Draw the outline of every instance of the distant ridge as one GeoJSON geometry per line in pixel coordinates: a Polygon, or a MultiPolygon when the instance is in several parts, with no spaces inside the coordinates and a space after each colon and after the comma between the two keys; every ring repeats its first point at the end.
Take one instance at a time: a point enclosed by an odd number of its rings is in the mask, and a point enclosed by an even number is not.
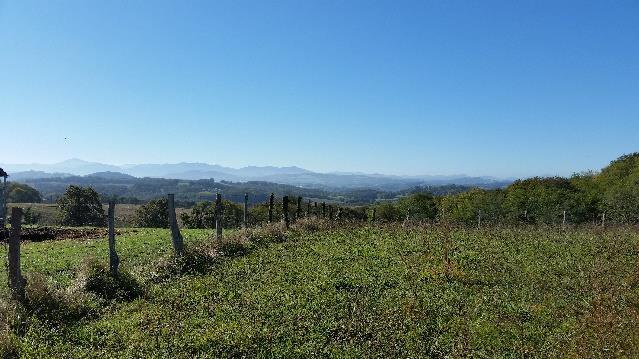
{"type": "Polygon", "coordinates": [[[404,176],[347,172],[320,173],[293,166],[284,167],[266,166],[248,166],[239,169],[197,162],[185,162],[170,164],[132,164],[119,166],[81,160],[75,158],[53,164],[0,164],[15,180],[26,179],[78,176],[90,176],[108,179],[125,179],[146,177],[189,180],[212,179],[236,182],[261,181],[311,188],[367,188],[383,190],[400,190],[417,186],[442,185],[450,184],[488,188],[504,187],[511,183],[510,179],[501,180],[489,177],[472,177],[464,175],[444,176],[429,175],[425,176],[404,176]]]}

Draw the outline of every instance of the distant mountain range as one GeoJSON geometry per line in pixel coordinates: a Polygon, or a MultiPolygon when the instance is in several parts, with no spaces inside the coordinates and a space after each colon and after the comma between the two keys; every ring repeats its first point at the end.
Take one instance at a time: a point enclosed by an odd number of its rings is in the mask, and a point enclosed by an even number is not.
{"type": "Polygon", "coordinates": [[[399,176],[358,173],[319,173],[296,167],[250,166],[237,169],[223,166],[203,163],[147,164],[125,165],[119,166],[85,161],[78,159],[72,159],[52,164],[0,164],[15,181],[74,176],[91,176],[106,179],[125,179],[135,177],[143,177],[190,180],[211,179],[236,182],[261,181],[311,188],[369,188],[383,190],[400,190],[417,186],[434,186],[451,184],[487,188],[497,188],[507,186],[512,180],[487,177],[472,177],[463,175],[447,176],[399,176]]]}

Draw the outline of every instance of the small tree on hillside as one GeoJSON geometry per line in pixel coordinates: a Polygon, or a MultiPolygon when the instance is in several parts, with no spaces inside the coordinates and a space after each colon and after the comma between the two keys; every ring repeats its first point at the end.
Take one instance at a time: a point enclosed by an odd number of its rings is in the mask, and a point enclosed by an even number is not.
{"type": "Polygon", "coordinates": [[[105,217],[104,210],[101,203],[99,194],[92,188],[88,187],[84,188],[79,186],[70,185],[63,196],[57,200],[60,209],[62,225],[75,226],[101,226],[105,225],[105,217]]]}
{"type": "Polygon", "coordinates": [[[13,182],[9,182],[7,186],[7,202],[12,203],[39,203],[42,201],[42,197],[40,193],[35,189],[27,185],[19,183],[13,182]]]}
{"type": "Polygon", "coordinates": [[[168,202],[167,198],[161,198],[159,199],[152,200],[136,209],[135,216],[135,224],[140,227],[151,228],[169,228],[168,213],[168,202]]]}
{"type": "Polygon", "coordinates": [[[437,212],[437,207],[433,196],[429,193],[416,193],[399,200],[397,206],[400,211],[402,216],[406,216],[410,210],[411,218],[418,220],[432,220],[436,218],[437,212]]]}

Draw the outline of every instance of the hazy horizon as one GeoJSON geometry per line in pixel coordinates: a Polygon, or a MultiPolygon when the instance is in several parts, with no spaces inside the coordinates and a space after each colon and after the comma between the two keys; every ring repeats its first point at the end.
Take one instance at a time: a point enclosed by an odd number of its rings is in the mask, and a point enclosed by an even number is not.
{"type": "MultiPolygon", "coordinates": [[[[559,173],[541,173],[528,176],[497,176],[489,174],[457,173],[428,173],[412,174],[375,172],[353,171],[344,171],[336,170],[322,171],[296,164],[284,165],[278,166],[270,164],[252,164],[243,166],[231,165],[223,165],[219,163],[196,161],[158,162],[156,163],[114,163],[95,161],[85,159],[77,157],[70,158],[60,161],[51,162],[11,163],[6,163],[0,162],[0,166],[5,166],[7,168],[14,166],[26,167],[31,166],[35,166],[33,170],[46,172],[46,169],[39,169],[39,166],[53,166],[65,164],[65,163],[79,161],[88,164],[97,164],[118,167],[115,171],[119,169],[124,170],[137,166],[154,165],[163,166],[167,165],[190,164],[194,165],[199,164],[211,166],[218,166],[231,169],[240,169],[253,167],[260,168],[266,168],[270,167],[279,168],[295,168],[321,174],[351,174],[374,175],[404,177],[453,177],[460,176],[472,177],[493,178],[497,180],[510,180],[534,177],[557,176],[568,177],[576,173],[592,171],[597,172],[614,160],[620,156],[611,159],[597,168],[591,168],[563,174],[559,173]]],[[[32,169],[24,168],[16,172],[21,172],[32,169]]]]}

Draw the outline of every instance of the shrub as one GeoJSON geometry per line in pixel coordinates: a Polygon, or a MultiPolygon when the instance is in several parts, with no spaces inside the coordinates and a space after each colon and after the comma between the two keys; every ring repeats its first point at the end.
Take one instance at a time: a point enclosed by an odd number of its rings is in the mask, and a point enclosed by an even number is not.
{"type": "Polygon", "coordinates": [[[64,225],[73,226],[101,226],[105,225],[105,217],[104,210],[100,201],[99,194],[92,188],[88,187],[84,188],[78,186],[70,185],[63,196],[58,199],[58,203],[62,217],[60,222],[64,225]]]}
{"type": "Polygon", "coordinates": [[[153,228],[169,228],[168,213],[168,200],[165,198],[158,199],[152,200],[136,209],[134,222],[138,227],[153,228]]]}
{"type": "Polygon", "coordinates": [[[95,260],[90,260],[85,262],[81,270],[80,279],[81,287],[88,292],[93,293],[102,298],[109,300],[131,300],[141,296],[143,292],[142,288],[135,278],[130,273],[120,270],[116,276],[112,274],[107,266],[95,260]]]}
{"type": "Polygon", "coordinates": [[[42,197],[40,193],[35,189],[25,184],[18,183],[14,182],[8,182],[6,191],[7,199],[7,203],[39,203],[42,201],[42,197]]]}
{"type": "MultiPolygon", "coordinates": [[[[190,214],[184,213],[180,216],[184,225],[189,228],[215,228],[215,202],[198,202],[192,209],[190,214]]],[[[243,210],[241,206],[228,200],[222,200],[223,216],[222,224],[223,228],[237,228],[241,226],[243,222],[243,210]]]]}
{"type": "Polygon", "coordinates": [[[23,219],[24,224],[29,225],[33,225],[37,224],[40,220],[41,218],[41,214],[39,213],[35,213],[32,208],[33,207],[28,207],[24,210],[23,219]]]}
{"type": "Polygon", "coordinates": [[[73,287],[67,291],[63,291],[49,284],[43,276],[38,274],[30,274],[27,279],[25,289],[25,297],[24,308],[27,314],[54,323],[60,323],[72,321],[87,316],[92,313],[94,308],[90,305],[89,301],[85,294],[73,287]]]}

